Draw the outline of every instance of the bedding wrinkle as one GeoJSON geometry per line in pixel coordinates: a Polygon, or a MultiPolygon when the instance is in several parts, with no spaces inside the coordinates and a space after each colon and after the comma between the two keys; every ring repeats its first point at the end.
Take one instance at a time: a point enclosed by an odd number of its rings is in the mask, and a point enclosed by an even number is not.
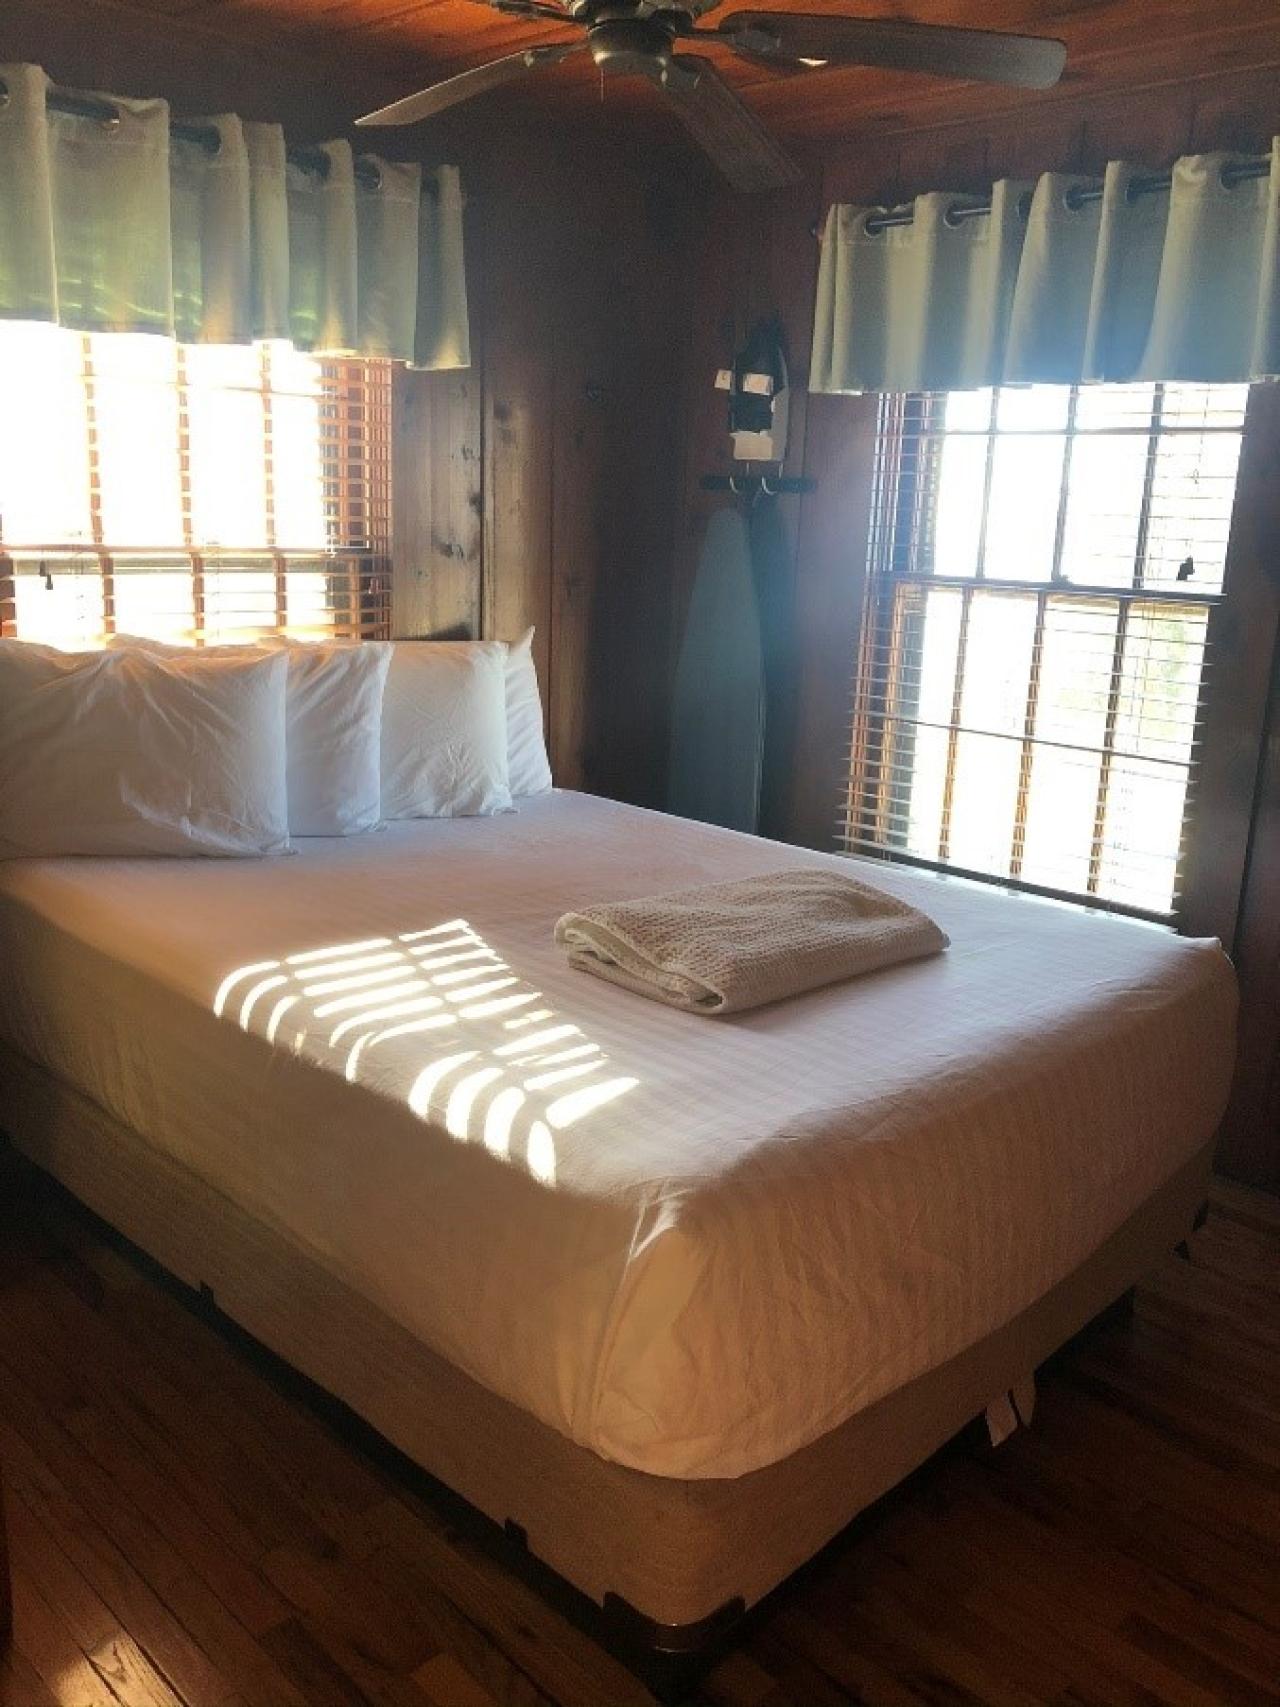
{"type": "Polygon", "coordinates": [[[1208,1140],[1223,1114],[1232,1063],[1235,979],[1217,946],[884,864],[840,859],[557,791],[523,801],[517,815],[396,822],[378,837],[309,839],[292,861],[18,859],[0,869],[0,1035],[302,1250],[476,1380],[603,1457],[659,1477],[735,1477],[780,1459],[996,1329],[1076,1267],[1208,1140]],[[551,937],[555,920],[587,894],[644,895],[810,865],[862,877],[937,919],[950,951],[711,1024],[570,970],[551,937]],[[342,977],[333,960],[385,955],[391,983],[305,993],[342,977]],[[393,1016],[381,1010],[417,1000],[440,1004],[393,1016]],[[316,1007],[354,997],[357,1003],[316,1019],[316,1007]],[[433,981],[472,966],[476,982],[433,981]]]}

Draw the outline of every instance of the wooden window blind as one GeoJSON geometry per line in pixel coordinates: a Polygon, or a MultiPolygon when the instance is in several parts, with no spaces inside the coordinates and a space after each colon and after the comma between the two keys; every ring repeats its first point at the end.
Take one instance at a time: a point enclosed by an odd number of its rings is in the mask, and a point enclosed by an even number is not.
{"type": "Polygon", "coordinates": [[[389,632],[391,367],[387,362],[309,357],[286,346],[185,346],[142,336],[82,335],[51,327],[0,322],[0,620],[5,634],[71,647],[91,645],[118,631],[202,644],[250,640],[261,633],[376,637],[389,632]]]}
{"type": "Polygon", "coordinates": [[[867,596],[855,678],[853,732],[841,828],[847,850],[888,856],[1163,920],[1176,918],[1183,837],[1193,805],[1201,705],[1211,661],[1207,653],[1208,615],[1221,600],[1248,388],[1168,384],[1078,388],[1042,386],[944,394],[886,396],[882,401],[867,596]]]}

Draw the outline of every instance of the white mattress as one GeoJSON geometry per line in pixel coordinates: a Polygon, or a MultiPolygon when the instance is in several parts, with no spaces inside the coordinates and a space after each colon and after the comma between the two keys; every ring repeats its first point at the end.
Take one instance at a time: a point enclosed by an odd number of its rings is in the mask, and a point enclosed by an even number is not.
{"type": "Polygon", "coordinates": [[[663,1476],[735,1476],[781,1458],[1001,1324],[1070,1271],[1212,1134],[1224,1108],[1233,1051],[1234,976],[1216,944],[875,863],[844,866],[931,912],[952,938],[947,954],[727,1020],[684,1015],[567,968],[551,942],[557,915],[578,905],[818,862],[825,857],[564,792],[500,818],[402,824],[350,841],[307,841],[297,857],[272,860],[21,861],[0,866],[0,1034],[309,1252],[477,1379],[602,1456],[663,1476]],[[346,976],[390,975],[365,987],[383,1008],[439,999],[441,1005],[363,1018],[343,988],[327,950],[362,943],[346,976]],[[444,963],[477,947],[470,932],[497,958],[444,963]],[[443,1014],[445,1026],[379,1036],[443,1014]],[[477,978],[426,985],[474,966],[477,978]]]}

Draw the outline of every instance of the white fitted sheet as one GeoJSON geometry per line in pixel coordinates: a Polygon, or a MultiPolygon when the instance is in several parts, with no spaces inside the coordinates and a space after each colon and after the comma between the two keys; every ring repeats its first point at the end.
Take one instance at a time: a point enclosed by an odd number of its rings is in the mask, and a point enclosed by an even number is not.
{"type": "Polygon", "coordinates": [[[1151,927],[861,860],[840,867],[922,907],[951,935],[948,953],[728,1019],[684,1015],[569,969],[551,941],[555,919],[581,905],[816,863],[825,857],[562,791],[523,803],[517,817],[403,823],[364,838],[310,841],[296,857],[265,861],[26,860],[0,866],[0,1035],[310,1253],[471,1375],[603,1457],[665,1476],[735,1476],[781,1458],[1006,1321],[1075,1267],[1212,1134],[1225,1106],[1233,1049],[1235,979],[1220,949],[1151,927]],[[316,991],[340,976],[323,951],[359,943],[344,974],[378,983],[316,991]],[[389,1015],[332,1006],[367,991],[389,1015]],[[378,1035],[441,1016],[437,1029],[378,1035]],[[593,1087],[614,1094],[584,1114],[593,1087]]]}

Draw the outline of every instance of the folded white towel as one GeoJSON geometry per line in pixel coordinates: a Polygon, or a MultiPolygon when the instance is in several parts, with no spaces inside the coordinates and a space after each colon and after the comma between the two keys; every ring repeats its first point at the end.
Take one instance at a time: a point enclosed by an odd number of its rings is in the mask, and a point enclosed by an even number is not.
{"type": "Polygon", "coordinates": [[[817,987],[941,951],[949,939],[929,917],[896,898],[830,869],[811,867],[618,903],[595,905],[563,916],[555,927],[555,940],[567,949],[570,965],[691,1013],[726,1014],[764,1005],[817,987]]]}

